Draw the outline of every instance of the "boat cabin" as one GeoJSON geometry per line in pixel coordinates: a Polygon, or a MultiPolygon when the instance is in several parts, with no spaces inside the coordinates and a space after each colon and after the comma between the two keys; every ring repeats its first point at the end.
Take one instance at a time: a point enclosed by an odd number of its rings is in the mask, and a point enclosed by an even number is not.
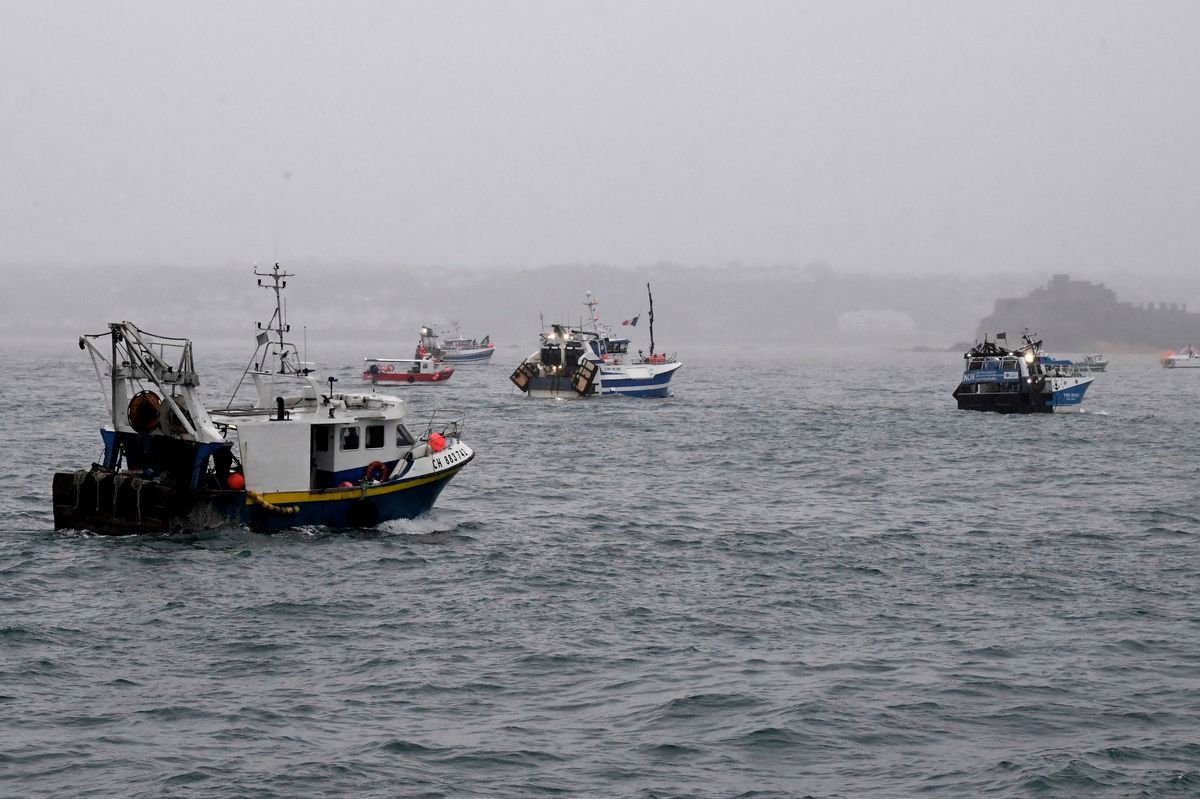
{"type": "Polygon", "coordinates": [[[332,488],[373,480],[382,481],[392,473],[398,463],[409,455],[418,442],[402,422],[391,412],[386,419],[382,408],[374,419],[367,408],[347,408],[345,399],[338,397],[329,402],[330,418],[321,418],[324,414],[277,412],[265,419],[260,409],[223,411],[239,452],[239,458],[248,479],[261,491],[294,491],[302,486],[312,490],[332,488]],[[309,436],[297,435],[296,425],[309,426],[309,436]]]}
{"type": "Polygon", "coordinates": [[[962,380],[961,390],[965,393],[1018,393],[1021,381],[1029,376],[1028,365],[1023,358],[1014,355],[980,356],[968,357],[962,380]]]}

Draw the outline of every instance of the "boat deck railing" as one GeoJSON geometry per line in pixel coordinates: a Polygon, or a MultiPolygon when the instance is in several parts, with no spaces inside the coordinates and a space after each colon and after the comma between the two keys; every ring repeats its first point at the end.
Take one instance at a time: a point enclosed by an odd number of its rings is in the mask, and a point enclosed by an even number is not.
{"type": "Polygon", "coordinates": [[[427,440],[432,433],[440,433],[443,437],[461,439],[463,430],[465,426],[466,412],[452,409],[435,409],[427,418],[423,438],[427,440]]]}

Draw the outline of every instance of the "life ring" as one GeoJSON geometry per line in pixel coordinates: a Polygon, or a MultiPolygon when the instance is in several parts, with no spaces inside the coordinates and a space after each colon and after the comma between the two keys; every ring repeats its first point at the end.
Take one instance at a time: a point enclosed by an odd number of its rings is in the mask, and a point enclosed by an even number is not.
{"type": "Polygon", "coordinates": [[[364,474],[364,479],[368,481],[383,482],[387,477],[387,467],[382,461],[374,461],[367,465],[364,474]]]}
{"type": "Polygon", "coordinates": [[[127,415],[130,426],[137,432],[143,434],[149,434],[160,427],[160,398],[154,391],[144,390],[139,392],[130,400],[127,411],[127,415]]]}

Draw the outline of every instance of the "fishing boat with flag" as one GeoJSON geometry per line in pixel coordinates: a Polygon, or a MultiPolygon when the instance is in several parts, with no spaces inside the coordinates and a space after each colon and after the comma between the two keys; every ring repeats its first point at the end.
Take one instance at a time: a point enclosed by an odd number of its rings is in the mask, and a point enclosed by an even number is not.
{"type": "Polygon", "coordinates": [[[1078,410],[1088,388],[1095,379],[1093,375],[1081,370],[1069,360],[1054,358],[1042,351],[1042,340],[1035,340],[1027,331],[1022,338],[1022,344],[1014,349],[998,345],[1002,338],[1007,343],[1006,335],[1002,333],[993,340],[977,344],[964,354],[965,366],[961,382],[953,393],[959,409],[1015,413],[1045,413],[1078,410]]]}
{"type": "Polygon", "coordinates": [[[104,448],[101,461],[86,469],[56,473],[52,482],[55,529],[79,529],[103,534],[170,533],[244,525],[263,532],[299,526],[366,527],[388,520],[413,517],[429,510],[449,481],[475,456],[463,439],[463,416],[436,412],[418,421],[410,417],[401,398],[377,393],[345,393],[336,390],[336,377],[319,379],[287,338],[281,293],[290,275],[276,266],[271,272],[258,273],[260,286],[275,290],[276,310],[268,326],[259,325],[258,346],[227,404],[216,410],[203,405],[191,340],[152,334],[127,321],[110,323],[108,332],[80,337],[80,348],[90,352],[99,377],[102,364],[110,378],[104,388],[109,406],[101,433],[104,448]],[[239,402],[236,395],[248,376],[255,387],[255,399],[239,402]],[[107,355],[95,342],[109,339],[107,355]]]}
{"type": "MultiPolygon", "coordinates": [[[[554,324],[549,331],[542,333],[540,347],[520,364],[509,379],[528,396],[561,398],[603,396],[666,397],[671,395],[670,381],[682,364],[675,356],[655,352],[653,298],[647,283],[649,302],[649,354],[640,350],[633,355],[631,339],[614,335],[609,327],[601,322],[597,310],[598,302],[589,291],[584,305],[588,308],[590,322],[574,327],[564,324],[554,324]]],[[[624,321],[622,325],[636,326],[637,316],[624,321]]]]}

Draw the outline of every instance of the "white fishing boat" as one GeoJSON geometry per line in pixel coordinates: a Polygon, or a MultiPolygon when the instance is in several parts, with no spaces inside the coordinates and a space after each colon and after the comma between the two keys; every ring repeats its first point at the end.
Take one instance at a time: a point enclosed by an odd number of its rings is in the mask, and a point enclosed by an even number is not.
{"type": "Polygon", "coordinates": [[[1102,354],[1096,353],[1084,354],[1084,360],[1078,364],[1081,368],[1091,372],[1102,372],[1106,371],[1109,362],[1102,354]]]}
{"type": "Polygon", "coordinates": [[[1165,368],[1200,368],[1200,352],[1194,347],[1189,346],[1181,348],[1178,352],[1169,351],[1164,354],[1161,359],[1161,365],[1165,368]]]}
{"type": "Polygon", "coordinates": [[[264,532],[298,526],[363,527],[427,512],[451,478],[475,457],[462,439],[463,417],[435,412],[418,422],[411,419],[401,398],[377,393],[337,392],[335,378],[316,379],[310,364],[302,364],[296,346],[287,340],[281,293],[287,274],[276,264],[272,272],[254,274],[269,279],[277,304],[270,324],[259,326],[258,347],[228,403],[219,409],[205,408],[198,391],[200,383],[190,340],[151,334],[126,321],[110,323],[108,333],[80,337],[80,347],[90,351],[99,377],[102,365],[109,373],[107,422],[101,431],[104,447],[102,462],[84,470],[56,473],[53,484],[54,526],[106,534],[165,533],[245,525],[264,532]],[[255,399],[239,403],[236,395],[248,376],[255,387],[255,399]],[[108,356],[93,342],[106,336],[111,341],[108,356]]]}
{"type": "Polygon", "coordinates": [[[598,303],[588,291],[586,305],[591,323],[574,327],[555,323],[548,332],[541,333],[541,346],[520,364],[509,379],[528,396],[558,398],[602,396],[665,397],[671,394],[670,383],[675,373],[682,365],[678,358],[655,352],[653,298],[647,283],[650,304],[649,317],[650,342],[648,355],[643,351],[631,355],[631,339],[612,335],[611,329],[600,321],[596,309],[598,303]]]}

